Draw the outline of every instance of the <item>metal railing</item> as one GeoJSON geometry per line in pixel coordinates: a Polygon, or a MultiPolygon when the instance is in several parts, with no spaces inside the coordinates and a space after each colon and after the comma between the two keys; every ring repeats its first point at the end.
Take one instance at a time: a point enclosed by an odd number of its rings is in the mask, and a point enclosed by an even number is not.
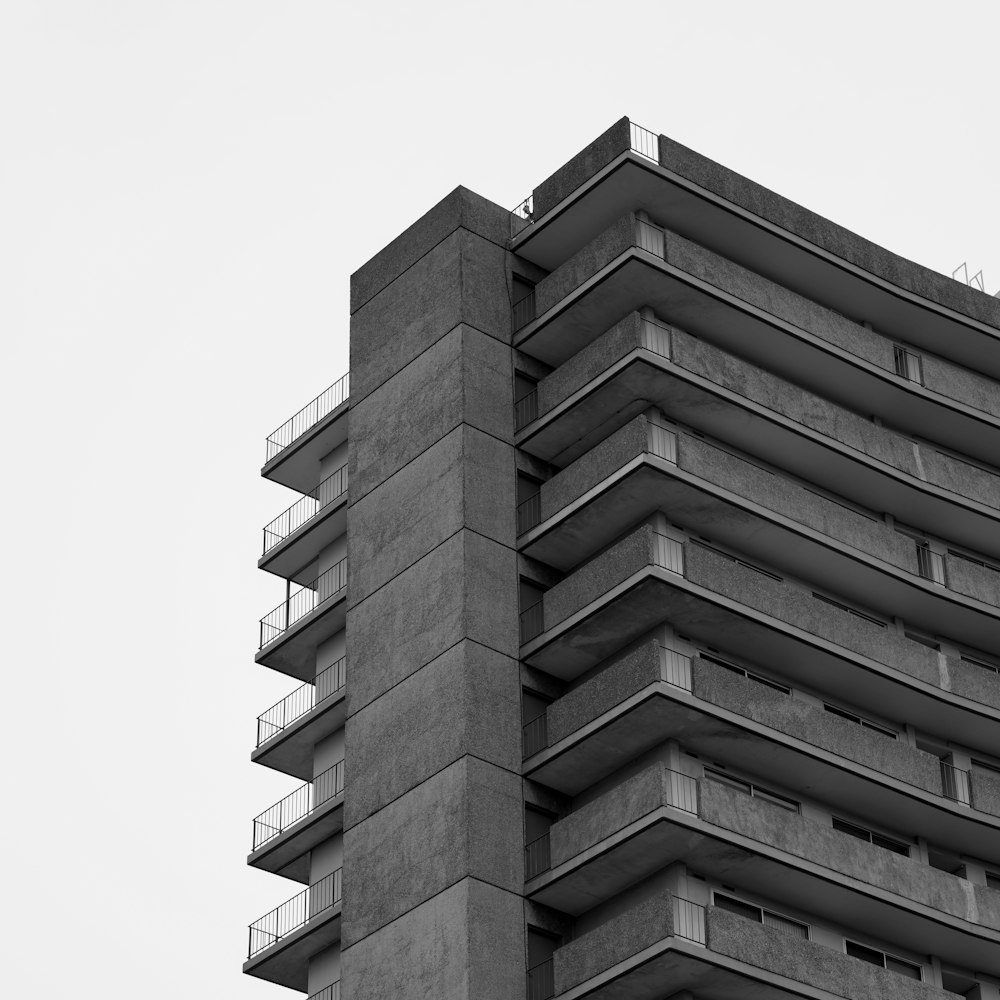
{"type": "Polygon", "coordinates": [[[304,684],[257,717],[257,748],[320,705],[327,699],[344,688],[346,681],[346,656],[319,673],[314,682],[304,684]]]}
{"type": "Polygon", "coordinates": [[[519,617],[520,641],[522,645],[543,632],[543,600],[540,600],[533,605],[521,612],[519,617]]]}
{"type": "Polygon", "coordinates": [[[518,206],[511,210],[511,214],[529,222],[534,222],[533,193],[517,205],[518,206]]]}
{"type": "Polygon", "coordinates": [[[941,760],[940,765],[942,784],[942,795],[960,804],[975,808],[972,776],[971,772],[956,767],[945,760],[941,760]]]}
{"type": "Polygon", "coordinates": [[[672,356],[671,333],[671,328],[649,318],[643,318],[640,345],[641,347],[669,360],[672,356]]]}
{"type": "Polygon", "coordinates": [[[704,946],[707,942],[706,929],[706,907],[679,896],[672,896],[673,912],[673,925],[674,935],[704,946]]]}
{"type": "Polygon", "coordinates": [[[341,995],[340,986],[340,980],[324,988],[318,992],[309,996],[306,1000],[340,1000],[341,995]]]}
{"type": "Polygon", "coordinates": [[[550,868],[550,850],[549,833],[548,831],[525,846],[525,879],[528,880],[550,868]]]}
{"type": "Polygon", "coordinates": [[[940,553],[931,550],[927,544],[918,542],[916,546],[917,552],[919,575],[923,578],[947,587],[946,564],[944,556],[940,553]]]}
{"type": "Polygon", "coordinates": [[[667,779],[667,804],[673,807],[694,815],[698,815],[698,782],[694,777],[666,767],[667,779]]]}
{"type": "Polygon", "coordinates": [[[896,374],[914,383],[923,385],[922,362],[921,355],[912,352],[898,345],[893,346],[894,366],[896,374]]]}
{"type": "Polygon", "coordinates": [[[323,480],[315,489],[305,494],[276,518],[264,527],[264,554],[312,519],[322,510],[346,493],[348,482],[348,468],[346,463],[323,480]]]}
{"type": "Polygon", "coordinates": [[[342,901],[342,869],[338,869],[263,916],[249,925],[249,945],[248,958],[252,958],[283,938],[307,925],[311,920],[342,901]]]}
{"type": "Polygon", "coordinates": [[[677,435],[672,431],[668,429],[647,421],[648,431],[648,439],[647,448],[650,454],[671,463],[676,464],[677,458],[677,435]]]}
{"type": "Polygon", "coordinates": [[[689,692],[692,692],[692,662],[690,657],[674,650],[660,645],[660,657],[661,679],[665,682],[689,692]]]}
{"type": "Polygon", "coordinates": [[[516,332],[533,320],[536,314],[535,297],[535,292],[533,288],[531,291],[512,306],[512,331],[516,332]]]}
{"type": "Polygon", "coordinates": [[[347,373],[314,399],[268,436],[266,443],[266,461],[270,461],[299,437],[347,400],[349,393],[349,373],[347,373]]]}
{"type": "Polygon", "coordinates": [[[260,620],[260,649],[276,639],[295,623],[344,590],[347,583],[347,561],[346,557],[310,583],[302,586],[298,591],[289,594],[284,601],[260,620]]]}
{"type": "Polygon", "coordinates": [[[659,136],[655,133],[634,123],[630,122],[630,149],[659,164],[659,136]]]}
{"type": "Polygon", "coordinates": [[[253,852],[312,813],[316,808],[344,791],[344,762],[340,761],[274,804],[253,820],[253,852]]]}
{"type": "Polygon", "coordinates": [[[548,746],[547,722],[547,714],[542,714],[524,725],[522,729],[522,743],[523,757],[527,758],[544,749],[548,746]]]}
{"type": "Polygon", "coordinates": [[[536,388],[514,403],[514,428],[516,432],[538,417],[538,392],[536,388]]]}
{"type": "Polygon", "coordinates": [[[519,504],[516,509],[516,529],[518,536],[541,522],[541,516],[540,493],[536,493],[519,504]]]}
{"type": "Polygon", "coordinates": [[[636,220],[635,244],[638,248],[646,251],[661,259],[665,259],[665,234],[663,229],[644,220],[636,220]]]}
{"type": "Polygon", "coordinates": [[[527,1000],[548,1000],[555,995],[554,980],[553,959],[549,958],[544,962],[540,963],[527,971],[527,1000]]]}
{"type": "Polygon", "coordinates": [[[683,543],[658,532],[654,532],[654,546],[652,560],[654,565],[680,575],[684,574],[684,548],[683,543]]]}

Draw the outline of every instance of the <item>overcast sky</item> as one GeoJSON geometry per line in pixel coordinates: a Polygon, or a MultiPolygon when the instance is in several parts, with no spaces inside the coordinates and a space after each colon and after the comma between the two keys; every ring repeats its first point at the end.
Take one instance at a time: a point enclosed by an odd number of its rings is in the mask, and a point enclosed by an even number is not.
{"type": "Polygon", "coordinates": [[[0,325],[3,337],[5,587],[4,895],[5,952],[4,991],[12,996],[280,998],[282,989],[240,976],[249,922],[297,892],[296,884],[245,867],[253,817],[298,783],[248,762],[257,716],[295,684],[253,663],[258,619],[282,598],[282,583],[255,570],[263,526],[295,497],[258,477],[267,434],[348,369],[349,274],[459,183],[509,207],[622,115],[674,138],[900,254],[948,274],[963,261],[1000,289],[996,2],[636,2],[350,3],[309,0],[9,0],[0,7],[0,325]]]}

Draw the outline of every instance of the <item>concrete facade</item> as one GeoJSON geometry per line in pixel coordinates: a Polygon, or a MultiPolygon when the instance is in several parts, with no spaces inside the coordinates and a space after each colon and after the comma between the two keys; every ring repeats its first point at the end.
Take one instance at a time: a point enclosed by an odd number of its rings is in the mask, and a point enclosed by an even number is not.
{"type": "Polygon", "coordinates": [[[460,187],[351,276],[351,373],[270,436],[264,473],[302,498],[268,527],[260,567],[289,581],[283,602],[262,620],[259,662],[305,683],[260,716],[254,759],[306,782],[256,817],[250,863],[286,879],[288,900],[252,924],[246,972],[322,1000],[599,1000],[724,1000],[1000,997],[1000,302],[892,254],[624,117],[538,186],[516,214],[460,187]]]}

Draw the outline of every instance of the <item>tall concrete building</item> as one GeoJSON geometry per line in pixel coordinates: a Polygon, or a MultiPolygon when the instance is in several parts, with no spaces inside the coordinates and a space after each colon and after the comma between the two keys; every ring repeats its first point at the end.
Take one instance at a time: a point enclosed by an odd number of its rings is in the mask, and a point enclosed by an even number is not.
{"type": "Polygon", "coordinates": [[[261,568],[289,582],[284,601],[262,620],[258,661],[303,685],[260,716],[254,760],[306,783],[254,819],[251,864],[275,873],[276,909],[252,923],[245,971],[321,1000],[683,1000],[1000,998],[1000,300],[896,256],[668,139],[621,120],[542,183],[514,214],[460,187],[352,275],[350,391],[345,377],[270,436],[263,474],[301,496],[266,529],[261,568]]]}

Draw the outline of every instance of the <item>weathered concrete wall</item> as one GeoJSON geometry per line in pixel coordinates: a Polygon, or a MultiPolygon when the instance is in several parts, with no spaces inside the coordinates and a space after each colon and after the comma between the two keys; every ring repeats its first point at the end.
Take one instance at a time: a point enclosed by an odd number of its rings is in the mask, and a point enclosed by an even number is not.
{"type": "Polygon", "coordinates": [[[709,949],[770,972],[852,1000],[869,1000],[874,997],[890,997],[894,1000],[950,1000],[955,996],[928,984],[903,977],[833,950],[823,945],[799,939],[710,905],[707,915],[709,949]]]}
{"type": "Polygon", "coordinates": [[[660,161],[663,166],[759,216],[905,289],[995,326],[1000,326],[1000,300],[983,294],[932,270],[898,256],[775,193],[741,175],[714,162],[662,134],[659,138],[660,161]]]}
{"type": "Polygon", "coordinates": [[[641,345],[642,319],[638,312],[633,312],[618,322],[607,331],[571,357],[554,371],[539,382],[538,389],[539,414],[545,413],[566,399],[590,380],[603,372],[615,362],[641,345]]]}
{"type": "Polygon", "coordinates": [[[653,530],[647,526],[642,526],[576,570],[567,578],[545,593],[543,606],[544,618],[544,628],[548,630],[588,604],[652,561],[653,530]]]}
{"type": "Polygon", "coordinates": [[[889,628],[883,628],[814,598],[810,592],[781,581],[775,581],[751,569],[741,566],[698,545],[686,545],[685,550],[685,576],[691,581],[837,644],[847,649],[871,658],[931,684],[940,684],[937,652],[910,640],[889,628]]]}
{"type": "Polygon", "coordinates": [[[673,929],[671,895],[667,892],[662,892],[639,904],[555,951],[553,965],[556,995],[582,983],[646,948],[672,935],[673,929]]]}
{"type": "Polygon", "coordinates": [[[927,388],[995,416],[1000,416],[1000,385],[984,376],[932,355],[922,355],[922,367],[925,384],[927,388]]]}
{"type": "Polygon", "coordinates": [[[607,665],[605,669],[577,687],[572,689],[550,705],[547,710],[547,725],[550,746],[643,688],[660,679],[660,647],[658,641],[654,640],[642,645],[607,665]]]}
{"type": "Polygon", "coordinates": [[[946,558],[948,586],[955,591],[1000,608],[1000,572],[979,566],[967,560],[948,555],[946,558]]]}
{"type": "Polygon", "coordinates": [[[697,656],[693,662],[693,688],[696,696],[845,758],[871,767],[883,773],[936,794],[941,794],[940,766],[937,758],[898,739],[892,739],[737,674],[697,656]]]}
{"type": "Polygon", "coordinates": [[[943,678],[946,688],[961,696],[985,705],[1000,709],[1000,675],[963,661],[957,655],[944,658],[945,669],[943,678]]]}
{"type": "Polygon", "coordinates": [[[1000,477],[977,467],[926,446],[920,448],[920,453],[926,480],[961,496],[977,501],[995,509],[1000,507],[1000,477]]]}
{"type": "Polygon", "coordinates": [[[995,774],[978,768],[973,768],[972,778],[973,792],[973,803],[976,809],[994,816],[1000,816],[1000,775],[995,774]]]}
{"type": "Polygon", "coordinates": [[[630,133],[629,120],[625,116],[535,188],[533,194],[533,205],[536,219],[540,217],[623,152],[630,149],[630,133]]]}
{"type": "Polygon", "coordinates": [[[535,286],[536,314],[540,316],[567,295],[577,288],[615,258],[635,244],[636,234],[635,215],[629,214],[619,219],[535,286]]]}
{"type": "Polygon", "coordinates": [[[711,780],[701,780],[699,784],[699,815],[708,822],[825,867],[831,870],[929,906],[955,917],[1000,930],[1000,892],[974,894],[971,882],[864,842],[834,829],[795,815],[762,799],[750,798],[711,780]]]}

